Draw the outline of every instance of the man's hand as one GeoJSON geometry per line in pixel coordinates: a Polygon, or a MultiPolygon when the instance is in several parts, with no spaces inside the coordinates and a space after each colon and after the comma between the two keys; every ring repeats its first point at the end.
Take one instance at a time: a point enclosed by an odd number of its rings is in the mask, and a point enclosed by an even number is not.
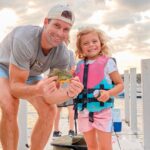
{"type": "Polygon", "coordinates": [[[78,77],[73,77],[75,78],[72,78],[67,90],[67,95],[71,98],[72,98],[78,95],[83,89],[83,85],[80,81],[78,77]]]}
{"type": "Polygon", "coordinates": [[[46,77],[38,82],[35,86],[36,86],[36,89],[39,95],[40,96],[49,95],[55,91],[57,90],[56,82],[58,77],[56,76],[52,76],[54,77],[48,77],[50,78],[46,77]]]}

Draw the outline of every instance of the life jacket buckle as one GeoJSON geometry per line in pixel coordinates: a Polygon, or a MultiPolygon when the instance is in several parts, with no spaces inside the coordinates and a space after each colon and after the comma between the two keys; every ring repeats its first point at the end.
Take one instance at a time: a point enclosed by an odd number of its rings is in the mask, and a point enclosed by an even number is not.
{"type": "Polygon", "coordinates": [[[88,90],[84,88],[82,92],[84,94],[82,95],[87,95],[88,91],[88,90]]]}

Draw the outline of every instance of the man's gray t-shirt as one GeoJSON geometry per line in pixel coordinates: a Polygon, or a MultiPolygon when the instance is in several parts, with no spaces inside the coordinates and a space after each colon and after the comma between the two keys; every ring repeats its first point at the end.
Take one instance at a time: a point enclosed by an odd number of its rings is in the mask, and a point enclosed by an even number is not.
{"type": "Polygon", "coordinates": [[[45,56],[42,50],[40,42],[41,38],[42,28],[37,26],[33,26],[27,25],[29,26],[22,26],[15,28],[12,32],[7,35],[0,45],[0,65],[8,69],[10,63],[15,65],[21,69],[28,70],[31,77],[32,76],[39,75],[49,69],[57,68],[64,69],[68,67],[69,61],[69,53],[66,46],[63,43],[52,49],[51,49],[49,53],[45,56]]]}
{"type": "Polygon", "coordinates": [[[69,63],[68,68],[69,70],[74,66],[76,65],[75,57],[73,51],[71,50],[69,50],[69,63]]]}

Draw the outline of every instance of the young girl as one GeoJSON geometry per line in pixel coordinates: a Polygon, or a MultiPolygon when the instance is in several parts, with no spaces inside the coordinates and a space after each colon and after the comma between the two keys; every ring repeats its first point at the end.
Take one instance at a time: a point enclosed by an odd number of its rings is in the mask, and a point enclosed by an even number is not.
{"type": "Polygon", "coordinates": [[[105,40],[103,32],[97,29],[93,28],[86,27],[78,32],[77,37],[77,41],[76,43],[77,49],[76,53],[79,59],[81,59],[77,65],[76,74],[84,84],[84,89],[78,96],[75,102],[75,106],[78,110],[78,123],[79,131],[83,133],[85,140],[87,144],[88,150],[112,150],[112,141],[111,136],[113,122],[112,124],[112,117],[113,97],[123,90],[123,82],[119,73],[118,72],[117,67],[115,62],[112,58],[108,56],[108,47],[105,40]]]}

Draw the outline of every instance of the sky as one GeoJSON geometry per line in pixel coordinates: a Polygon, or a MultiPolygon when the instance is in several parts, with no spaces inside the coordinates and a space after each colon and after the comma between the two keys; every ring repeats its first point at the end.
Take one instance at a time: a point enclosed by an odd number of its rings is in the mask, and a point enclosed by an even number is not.
{"type": "Polygon", "coordinates": [[[126,70],[130,70],[130,68],[136,68],[138,74],[141,69],[141,59],[150,59],[150,0],[0,0],[0,40],[1,42],[8,32],[9,32],[15,27],[19,25],[25,25],[29,24],[42,26],[44,18],[47,14],[49,8],[58,3],[65,4],[69,4],[72,8],[75,14],[76,19],[73,27],[70,34],[71,41],[70,48],[75,50],[75,44],[76,34],[79,28],[83,26],[93,26],[98,28],[104,31],[108,37],[109,41],[110,49],[112,56],[116,58],[118,67],[120,73],[122,73],[126,70]]]}

